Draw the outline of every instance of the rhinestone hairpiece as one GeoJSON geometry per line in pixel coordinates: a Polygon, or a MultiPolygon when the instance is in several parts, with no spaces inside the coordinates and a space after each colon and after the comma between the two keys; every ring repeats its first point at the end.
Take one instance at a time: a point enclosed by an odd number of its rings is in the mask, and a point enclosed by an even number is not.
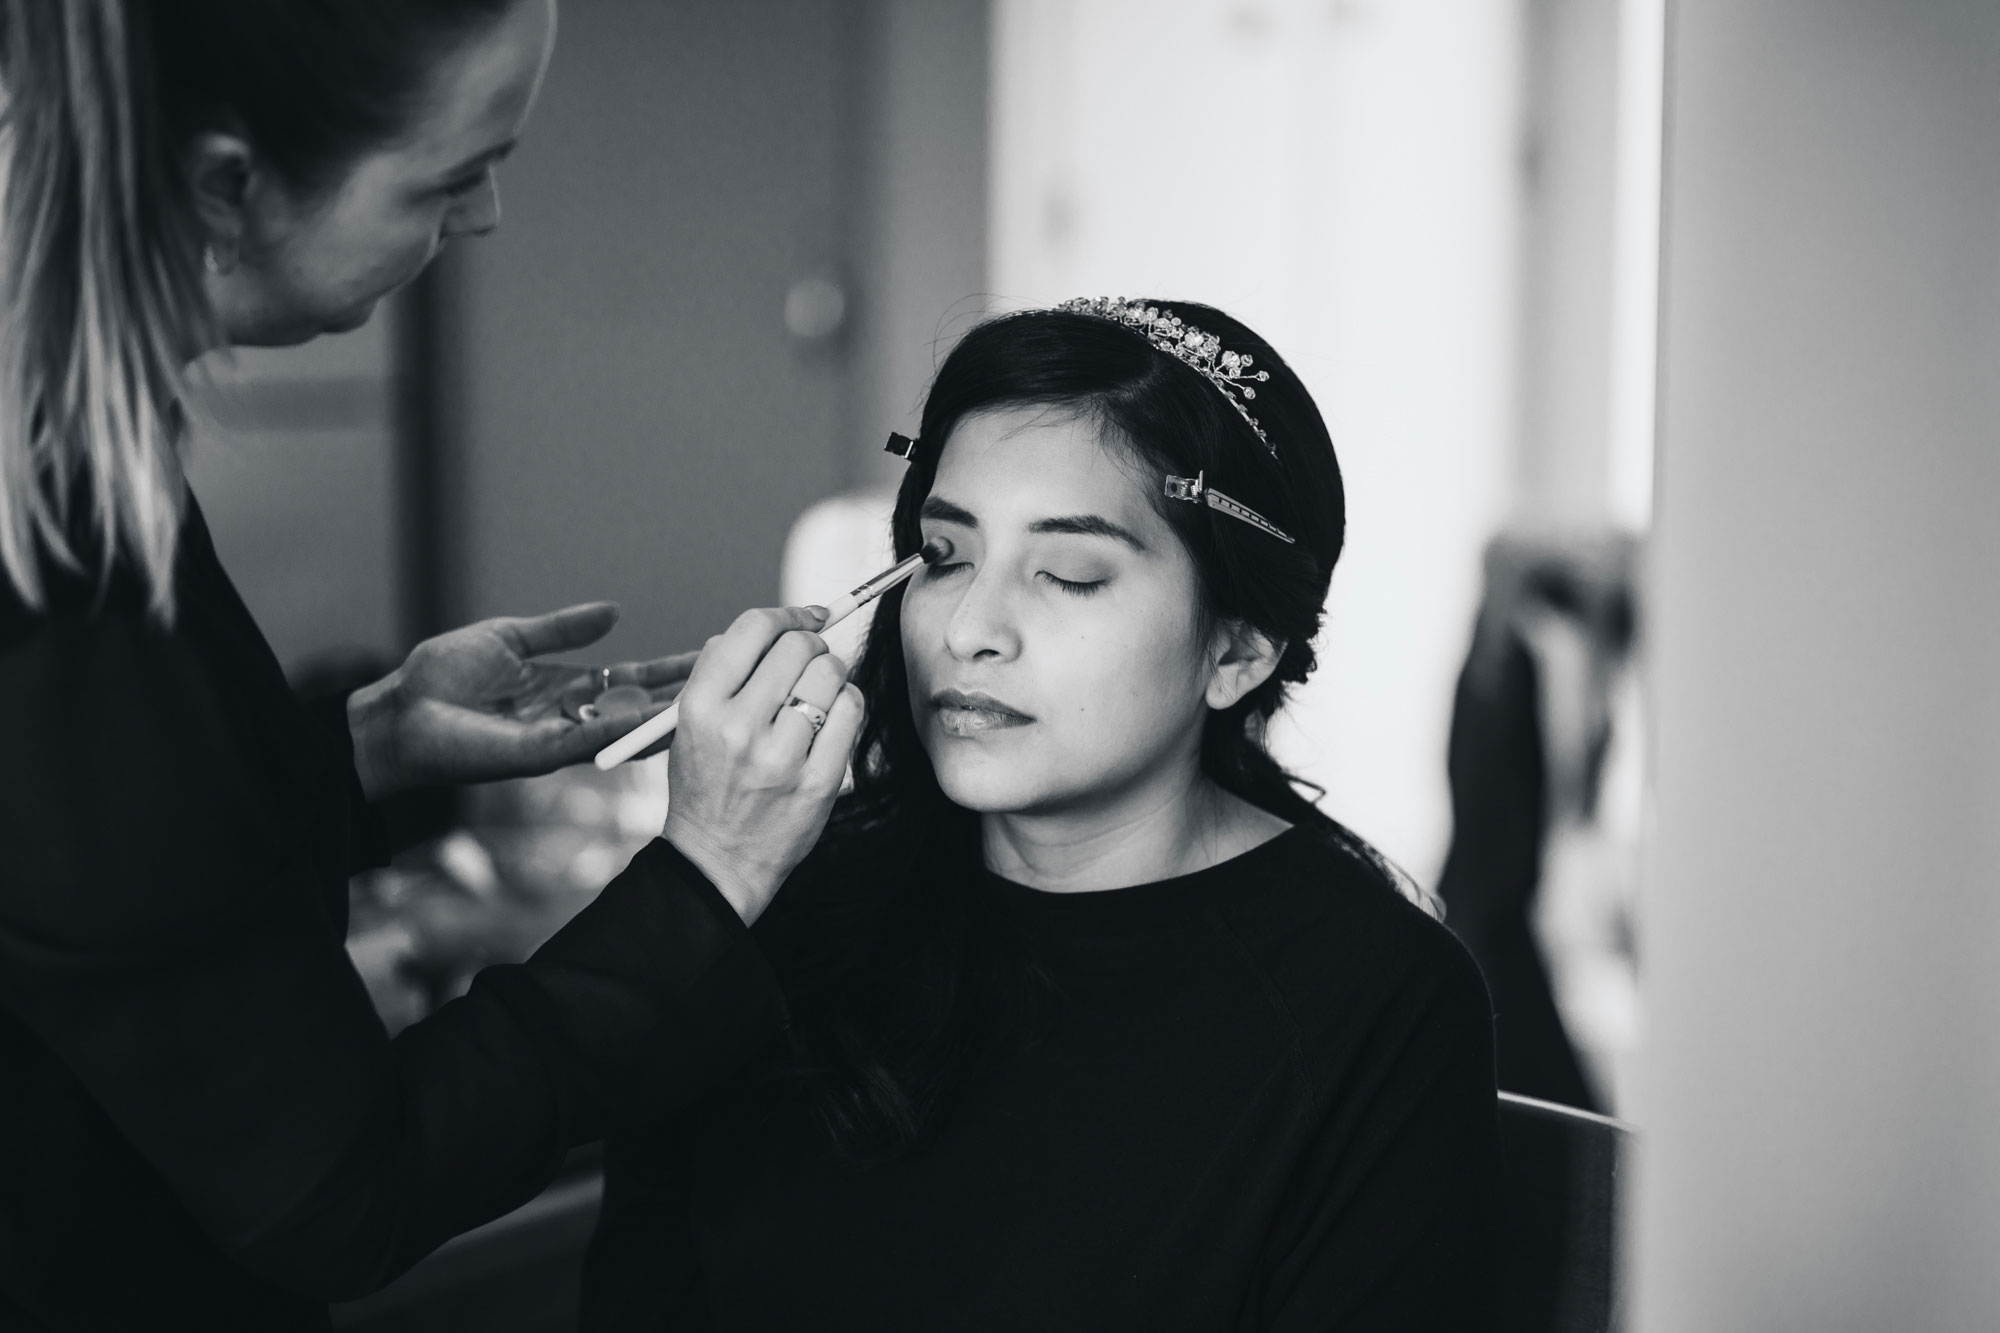
{"type": "Polygon", "coordinates": [[[1254,368],[1252,355],[1223,349],[1219,338],[1188,324],[1172,311],[1122,298],[1073,298],[1060,303],[1058,309],[1117,322],[1142,334],[1158,349],[1189,365],[1216,386],[1275,457],[1276,450],[1245,403],[1256,399],[1256,384],[1269,382],[1269,371],[1254,368]]]}
{"type": "MultiPolygon", "coordinates": [[[[1256,397],[1255,384],[1269,381],[1269,371],[1254,368],[1252,355],[1223,350],[1218,338],[1190,325],[1171,311],[1121,298],[1070,298],[1055,308],[1119,323],[1140,333],[1159,350],[1175,357],[1209,379],[1235,408],[1275,459],[1277,451],[1244,403],[1256,397]]],[[[1202,472],[1193,478],[1165,477],[1166,497],[1200,504],[1250,525],[1287,544],[1295,544],[1295,539],[1248,506],[1208,486],[1202,472]]],[[[889,434],[885,451],[912,462],[920,442],[898,433],[889,434]]]]}

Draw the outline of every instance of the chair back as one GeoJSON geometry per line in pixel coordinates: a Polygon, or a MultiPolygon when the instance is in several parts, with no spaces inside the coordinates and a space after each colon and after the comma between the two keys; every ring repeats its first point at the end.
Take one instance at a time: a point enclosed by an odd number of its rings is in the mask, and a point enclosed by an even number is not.
{"type": "Polygon", "coordinates": [[[1634,1136],[1631,1126],[1610,1118],[1515,1094],[1501,1093],[1499,1103],[1507,1251],[1503,1329],[1510,1333],[1606,1333],[1618,1327],[1619,1173],[1634,1136]]]}

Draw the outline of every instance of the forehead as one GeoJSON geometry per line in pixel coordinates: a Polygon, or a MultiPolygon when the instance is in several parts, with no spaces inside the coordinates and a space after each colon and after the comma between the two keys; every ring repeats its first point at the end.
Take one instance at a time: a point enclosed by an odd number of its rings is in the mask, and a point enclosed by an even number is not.
{"type": "Polygon", "coordinates": [[[530,111],[553,45],[555,26],[554,0],[513,0],[499,18],[478,28],[440,57],[430,72],[421,106],[407,133],[390,151],[414,165],[443,168],[506,144],[517,136],[530,111]]]}
{"type": "Polygon", "coordinates": [[[997,409],[968,416],[952,431],[941,454],[932,492],[976,514],[983,526],[1023,525],[1045,517],[1096,514],[1131,529],[1157,550],[1171,532],[1149,502],[1147,482],[1124,445],[1104,439],[1100,428],[1090,419],[1059,408],[1032,406],[997,409]]]}

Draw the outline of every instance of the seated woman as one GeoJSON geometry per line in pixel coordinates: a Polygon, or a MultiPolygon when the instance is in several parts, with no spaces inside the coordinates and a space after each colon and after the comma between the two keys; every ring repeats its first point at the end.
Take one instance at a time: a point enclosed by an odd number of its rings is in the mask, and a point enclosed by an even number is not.
{"type": "Polygon", "coordinates": [[[855,677],[868,705],[851,794],[757,929],[789,1000],[791,1029],[760,1066],[676,1122],[609,1145],[604,1212],[585,1273],[584,1329],[1205,1330],[1463,1329],[1485,1327],[1496,1292],[1497,1152],[1491,1010],[1474,964],[1369,847],[1303,798],[1260,741],[1287,685],[1304,680],[1344,527],[1344,492],[1327,427],[1298,379],[1255,333],[1215,309],[1095,301],[994,319],[968,333],[937,372],[892,523],[899,554],[946,537],[954,552],[883,599],[855,677]]]}

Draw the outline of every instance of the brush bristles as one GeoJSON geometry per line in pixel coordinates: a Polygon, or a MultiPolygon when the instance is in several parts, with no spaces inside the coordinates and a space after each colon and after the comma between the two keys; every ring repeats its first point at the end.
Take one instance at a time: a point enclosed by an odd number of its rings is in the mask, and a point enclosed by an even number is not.
{"type": "Polygon", "coordinates": [[[940,561],[949,559],[954,552],[953,543],[942,537],[936,537],[925,543],[919,554],[926,564],[935,564],[940,561]]]}

